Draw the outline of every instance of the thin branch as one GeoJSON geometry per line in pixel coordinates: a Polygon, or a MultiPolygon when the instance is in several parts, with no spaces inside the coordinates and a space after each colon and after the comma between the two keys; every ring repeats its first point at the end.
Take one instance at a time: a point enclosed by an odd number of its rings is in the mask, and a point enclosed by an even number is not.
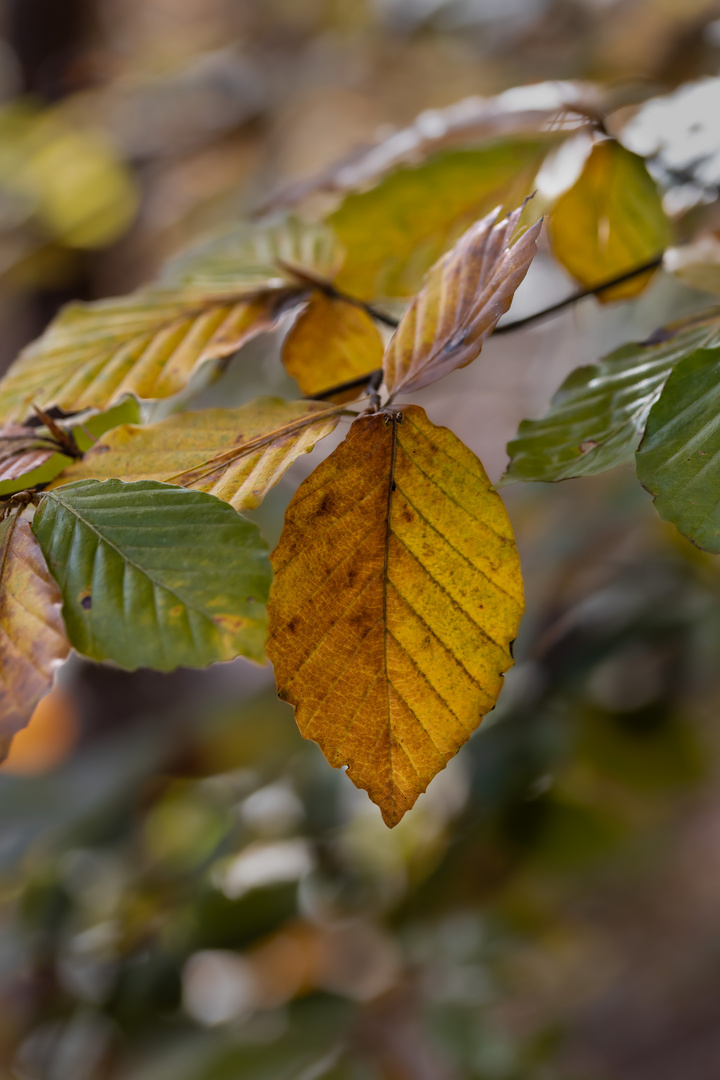
{"type": "Polygon", "coordinates": [[[366,302],[340,291],[329,281],[313,274],[307,270],[288,263],[281,259],[277,259],[276,263],[283,271],[291,275],[304,284],[308,284],[322,293],[329,298],[346,302],[363,310],[374,319],[392,328],[396,328],[399,324],[399,319],[377,309],[366,302]]]}
{"type": "Polygon", "coordinates": [[[498,334],[508,333],[542,320],[572,305],[585,298],[599,294],[610,288],[624,283],[651,270],[658,268],[663,262],[663,252],[646,263],[622,274],[596,285],[577,292],[546,308],[522,318],[496,327],[493,333],[498,334]]]}
{"type": "MultiPolygon", "coordinates": [[[[492,335],[510,333],[540,321],[588,297],[596,295],[659,267],[663,263],[663,252],[644,264],[622,274],[575,293],[537,312],[522,318],[496,327],[492,335]]],[[[376,391],[382,379],[382,369],[378,369],[366,375],[331,387],[313,396],[314,400],[325,400],[337,394],[367,387],[372,391],[376,391]]],[[[377,311],[368,304],[340,292],[328,283],[314,281],[315,285],[326,293],[362,308],[375,318],[392,326],[397,326],[399,321],[377,311]]],[[[286,268],[297,274],[294,268],[286,268]]],[[[307,281],[315,280],[308,276],[307,281]]]]}

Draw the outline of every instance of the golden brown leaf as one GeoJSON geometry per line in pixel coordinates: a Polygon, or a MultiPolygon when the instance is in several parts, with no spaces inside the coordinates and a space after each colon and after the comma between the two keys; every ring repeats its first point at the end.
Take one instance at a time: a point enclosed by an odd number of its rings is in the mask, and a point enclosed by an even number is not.
{"type": "Polygon", "coordinates": [[[522,579],[510,522],[477,457],[447,429],[434,426],[417,405],[360,418],[352,426],[347,438],[299,488],[287,511],[283,533],[272,558],[275,574],[269,607],[270,631],[267,652],[274,665],[280,696],[294,705],[301,734],[318,742],[332,766],[348,766],[348,776],[378,804],[388,825],[395,825],[495,704],[504,673],[512,664],[510,650],[523,608],[522,579]]]}
{"type": "Polygon", "coordinates": [[[13,515],[0,524],[0,669],[0,758],[4,744],[6,752],[11,737],[28,723],[38,701],[51,687],[55,669],[66,656],[70,648],[61,614],[61,596],[57,585],[48,570],[39,546],[26,520],[13,515]]]}
{"type": "MultiPolygon", "coordinates": [[[[659,256],[670,241],[671,227],[663,209],[660,194],[642,159],[611,139],[605,139],[594,146],[576,183],[557,200],[549,219],[549,234],[555,256],[576,280],[586,288],[593,288],[604,281],[632,270],[659,256]]],[[[602,302],[631,298],[644,291],[654,271],[649,272],[597,295],[602,302]]]]}
{"type": "Polygon", "coordinates": [[[537,238],[543,222],[537,222],[512,244],[511,240],[522,212],[521,207],[496,224],[497,210],[472,226],[449,252],[430,270],[425,284],[406,311],[388,347],[384,362],[385,382],[391,399],[401,392],[409,393],[426,386],[454,370],[467,365],[479,355],[485,338],[493,331],[500,317],[508,310],[515,292],[524,277],[537,250],[537,238]]]}
{"type": "Polygon", "coordinates": [[[159,480],[208,492],[230,503],[239,511],[257,506],[269,488],[278,482],[297,457],[310,451],[316,442],[332,432],[339,420],[343,409],[309,401],[290,402],[269,397],[261,398],[235,409],[214,409],[181,413],[149,425],[124,425],[113,430],[97,442],[80,461],[69,466],[50,486],[54,488],[81,479],[102,479],[115,477],[126,481],[159,480]]]}
{"type": "Polygon", "coordinates": [[[287,371],[297,382],[304,395],[313,396],[328,388],[372,372],[381,366],[384,348],[383,340],[372,318],[358,306],[338,299],[331,299],[318,291],[297,319],[286,339],[283,350],[283,362],[287,371]]]}

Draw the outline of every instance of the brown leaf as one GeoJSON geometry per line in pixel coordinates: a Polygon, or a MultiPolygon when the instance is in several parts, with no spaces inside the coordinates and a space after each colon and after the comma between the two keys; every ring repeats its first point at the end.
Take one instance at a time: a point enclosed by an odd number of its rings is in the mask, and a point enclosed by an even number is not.
{"type": "Polygon", "coordinates": [[[58,452],[58,447],[45,439],[39,438],[36,432],[31,428],[20,425],[6,425],[0,429],[0,482],[17,479],[42,465],[58,452]]]}
{"type": "Polygon", "coordinates": [[[450,251],[429,271],[425,285],[409,306],[387,349],[384,363],[385,383],[391,399],[401,392],[410,393],[428,385],[454,370],[467,365],[479,355],[485,338],[491,334],[501,316],[508,310],[515,292],[524,277],[537,250],[537,239],[542,225],[539,221],[511,244],[523,208],[519,208],[498,223],[496,210],[473,225],[450,251]]]}
{"type": "Polygon", "coordinates": [[[68,653],[70,648],[61,614],[61,595],[58,587],[48,570],[39,546],[27,521],[15,515],[0,523],[0,692],[0,758],[3,749],[7,752],[10,737],[27,724],[39,700],[51,687],[55,670],[68,653]]]}
{"type": "Polygon", "coordinates": [[[283,533],[272,558],[275,574],[269,606],[268,656],[274,664],[279,696],[294,705],[301,734],[318,742],[332,766],[348,768],[348,776],[379,805],[388,826],[397,823],[495,704],[504,672],[512,665],[510,642],[515,638],[523,604],[519,561],[506,511],[475,455],[447,429],[433,425],[417,405],[403,410],[358,418],[345,440],[300,486],[287,511],[283,533]]]}
{"type": "Polygon", "coordinates": [[[287,371],[298,383],[303,393],[310,396],[320,393],[327,388],[373,372],[381,366],[384,348],[383,340],[372,318],[356,305],[316,293],[295,323],[286,339],[283,350],[283,362],[287,371]]]}

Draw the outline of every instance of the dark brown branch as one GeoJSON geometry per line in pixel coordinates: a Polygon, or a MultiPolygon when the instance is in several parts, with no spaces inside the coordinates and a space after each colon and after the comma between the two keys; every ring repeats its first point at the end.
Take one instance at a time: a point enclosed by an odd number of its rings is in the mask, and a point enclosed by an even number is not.
{"type": "MultiPolygon", "coordinates": [[[[599,284],[574,293],[550,306],[520,319],[499,326],[493,331],[493,335],[509,333],[540,321],[588,297],[596,295],[659,267],[664,259],[662,253],[640,266],[599,284]]],[[[382,369],[377,369],[371,373],[335,386],[314,395],[312,399],[325,400],[337,394],[367,387],[376,391],[382,376],[382,369]]],[[[391,326],[397,326],[400,321],[375,310],[372,306],[340,292],[328,283],[316,282],[316,287],[321,288],[326,294],[353,304],[362,308],[375,318],[391,326]]],[[[307,281],[315,280],[308,276],[307,281]]]]}
{"type": "Polygon", "coordinates": [[[291,275],[301,282],[310,285],[329,298],[346,302],[363,310],[374,319],[392,328],[396,328],[399,323],[398,319],[375,308],[366,302],[340,291],[329,281],[313,274],[306,269],[297,267],[287,263],[283,260],[277,259],[277,265],[285,272],[291,275]]]}
{"type": "Polygon", "coordinates": [[[498,334],[508,333],[542,320],[585,298],[599,294],[610,288],[624,283],[642,274],[659,267],[664,259],[662,253],[643,265],[596,285],[577,292],[546,308],[520,319],[496,327],[493,333],[498,334]]]}

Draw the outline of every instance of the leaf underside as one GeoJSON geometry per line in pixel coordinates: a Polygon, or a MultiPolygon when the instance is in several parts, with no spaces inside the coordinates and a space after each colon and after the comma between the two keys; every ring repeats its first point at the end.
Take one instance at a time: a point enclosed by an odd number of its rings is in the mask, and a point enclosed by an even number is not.
{"type": "Polygon", "coordinates": [[[127,484],[119,480],[83,480],[45,494],[32,526],[62,593],[64,618],[72,644],[83,654],[98,660],[109,659],[126,668],[149,667],[167,671],[180,665],[201,666],[243,655],[261,663],[266,629],[265,605],[271,574],[265,546],[255,525],[240,517],[231,507],[207,494],[150,481],[127,484]]]}
{"type": "Polygon", "coordinates": [[[510,463],[501,482],[526,481],[556,481],[604,472],[632,460],[643,433],[649,412],[676,363],[695,349],[720,345],[720,320],[716,314],[710,319],[698,324],[697,320],[657,335],[666,340],[622,346],[595,364],[578,368],[570,374],[553,397],[549,411],[540,420],[522,420],[516,437],[507,446],[510,463]]]}
{"type": "Polygon", "coordinates": [[[67,411],[104,407],[131,393],[141,399],[160,399],[179,393],[203,365],[231,355],[252,337],[274,326],[292,291],[279,290],[259,298],[207,297],[196,293],[155,289],[114,300],[69,304],[41,337],[22,352],[0,384],[0,417],[6,420],[22,420],[30,413],[32,405],[57,406],[67,411]]]}
{"type": "Polygon", "coordinates": [[[476,728],[482,716],[493,707],[502,684],[502,675],[512,664],[510,645],[515,636],[523,606],[519,561],[506,511],[477,458],[447,429],[434,426],[418,406],[409,406],[400,414],[381,413],[358,419],[341,445],[300,486],[287,511],[283,534],[272,557],[275,575],[269,608],[270,630],[267,652],[274,665],[280,696],[295,706],[301,734],[318,742],[332,766],[348,766],[348,776],[378,804],[388,825],[395,825],[476,728]]]}
{"type": "Polygon", "coordinates": [[[310,451],[316,442],[332,432],[340,419],[340,409],[310,401],[289,402],[279,398],[265,397],[235,409],[215,409],[180,413],[159,422],[142,426],[128,425],[117,428],[96,443],[82,460],[69,466],[52,484],[53,488],[81,479],[102,479],[116,477],[127,481],[158,480],[207,492],[229,503],[238,511],[255,507],[299,456],[310,451]]]}
{"type": "MultiPolygon", "coordinates": [[[[591,288],[644,264],[662,253],[671,240],[671,227],[663,208],[660,193],[643,160],[613,140],[607,138],[594,146],[576,183],[557,200],[549,219],[549,234],[555,257],[582,286],[591,288]]],[[[631,298],[642,292],[653,275],[652,271],[598,294],[600,301],[612,301],[631,298]]]]}
{"type": "MultiPolygon", "coordinates": [[[[3,743],[27,724],[39,700],[51,687],[55,670],[66,657],[70,647],[61,615],[61,598],[59,589],[50,574],[28,522],[12,515],[0,523],[0,760],[3,743]]],[[[6,754],[10,742],[4,748],[6,754]]]]}
{"type": "Polygon", "coordinates": [[[388,347],[384,362],[385,382],[390,396],[417,391],[456,369],[467,365],[479,355],[485,338],[493,331],[500,317],[508,310],[515,292],[524,277],[537,250],[537,240],[542,223],[538,222],[511,244],[522,211],[520,207],[498,223],[496,210],[469,229],[450,252],[432,268],[422,289],[408,307],[388,347]]]}
{"type": "Polygon", "coordinates": [[[645,433],[636,455],[637,471],[643,486],[653,495],[656,509],[662,518],[673,523],[681,533],[702,549],[714,553],[720,552],[720,342],[716,348],[699,350],[680,361],[671,374],[660,397],[650,412],[645,433]]]}

